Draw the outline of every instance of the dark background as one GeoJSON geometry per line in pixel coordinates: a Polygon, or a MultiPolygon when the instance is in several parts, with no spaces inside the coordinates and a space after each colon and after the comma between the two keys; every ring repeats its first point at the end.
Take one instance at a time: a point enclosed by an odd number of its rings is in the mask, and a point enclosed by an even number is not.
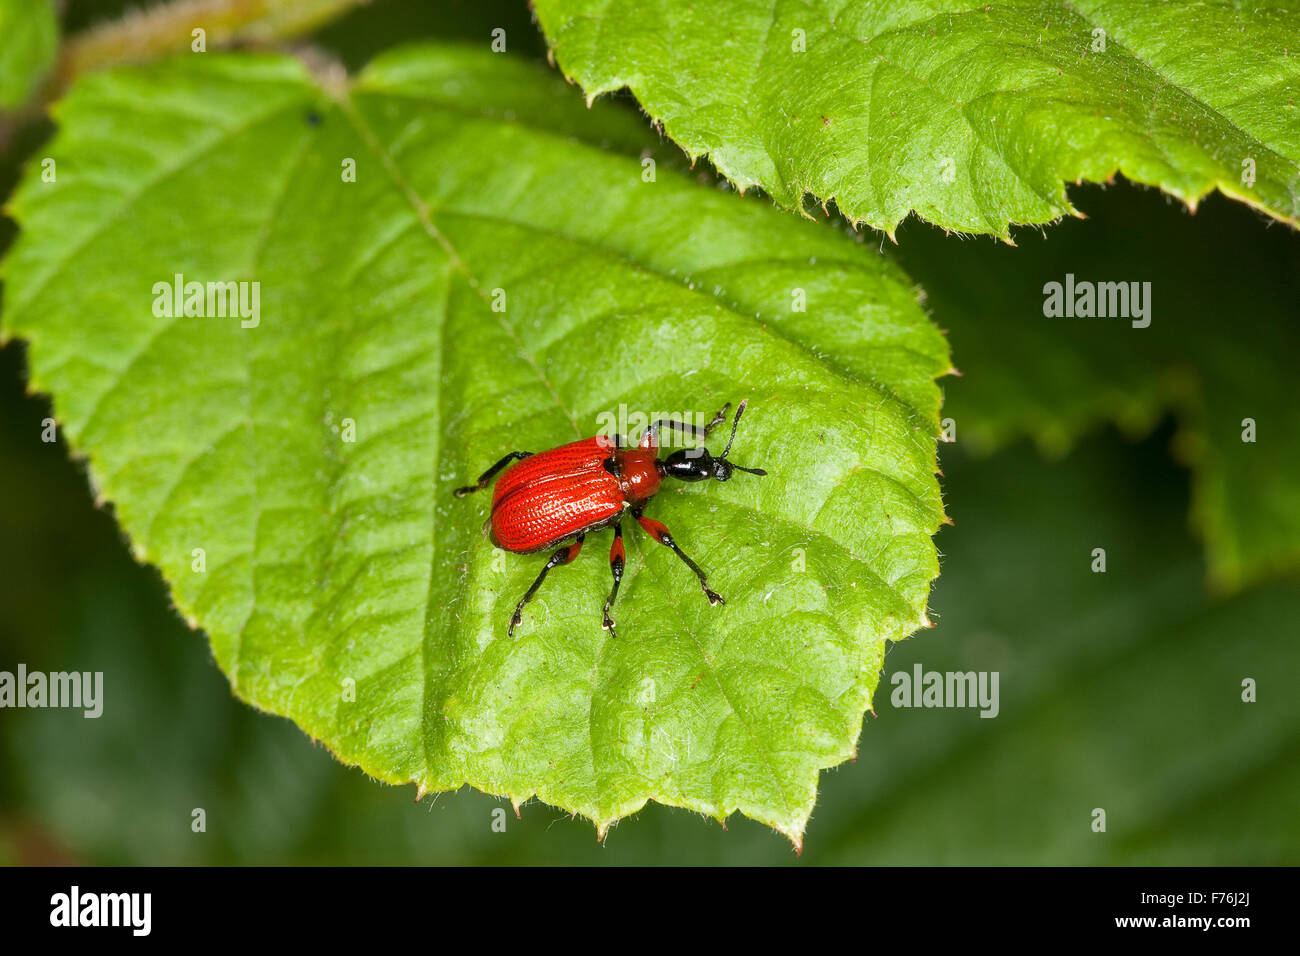
{"type": "MultiPolygon", "coordinates": [[[[940,447],[945,497],[956,524],[937,535],[943,570],[931,601],[937,626],[893,647],[857,761],[825,773],[800,863],[1041,863],[1300,863],[1300,582],[1288,577],[1212,597],[1201,544],[1188,525],[1191,472],[1180,463],[1179,423],[1148,395],[1156,367],[1134,363],[1134,342],[1196,370],[1218,334],[1267,340],[1300,317],[1300,236],[1216,195],[1193,216],[1166,196],[1122,183],[1071,190],[1089,219],[1016,232],[1017,248],[951,236],[909,220],[892,255],[927,289],[935,321],[948,330],[962,378],[943,381],[959,440],[940,447]],[[1068,271],[1084,277],[1152,279],[1159,339],[1082,328],[1078,339],[1042,340],[1041,284],[1068,271]],[[999,670],[1002,713],[988,721],[972,710],[894,709],[887,675],[920,662],[928,670],[999,670]],[[1040,380],[1028,438],[1009,439],[993,397],[1010,377],[1034,383],[1035,360],[1052,348],[1086,350],[1106,383],[1040,380]],[[1124,433],[1079,411],[1102,386],[1133,398],[1124,433]],[[1244,677],[1258,681],[1258,703],[1240,701],[1244,677]],[[1107,549],[1107,573],[1089,570],[1094,547],[1107,549]],[[1092,832],[1092,811],[1106,809],[1107,833],[1092,832]]],[[[597,843],[591,825],[533,801],[516,821],[507,802],[467,790],[414,802],[414,787],[389,788],[339,764],[286,720],[257,713],[234,699],[204,640],[177,619],[157,571],[135,564],[109,510],[96,509],[84,471],[63,446],[39,441],[49,399],[26,394],[23,346],[0,348],[0,669],[104,671],[107,706],[98,721],[70,711],[0,710],[0,863],[789,863],[797,860],[784,837],[737,816],[724,828],[689,812],[651,805],[597,843]],[[195,807],[206,809],[207,832],[189,829],[195,807]],[[507,832],[492,831],[493,810],[506,808],[507,832]]],[[[541,55],[544,47],[521,4],[380,2],[328,27],[315,39],[354,66],[395,42],[430,37],[486,43],[492,26],[506,26],[512,55],[541,55]]],[[[8,194],[21,162],[50,132],[35,125],[0,156],[0,193],[8,194]]],[[[1258,376],[1291,379],[1294,357],[1260,345],[1258,376]]],[[[70,3],[64,27],[76,30],[121,5],[70,3]]],[[[12,239],[12,222],[1,220],[0,249],[12,239]]]]}

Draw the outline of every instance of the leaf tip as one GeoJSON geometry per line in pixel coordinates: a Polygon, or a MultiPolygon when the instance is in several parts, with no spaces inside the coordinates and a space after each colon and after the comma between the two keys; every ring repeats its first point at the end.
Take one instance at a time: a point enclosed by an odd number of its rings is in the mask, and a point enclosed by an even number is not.
{"type": "Polygon", "coordinates": [[[804,834],[802,827],[780,828],[782,833],[790,840],[797,858],[802,856],[804,846],[803,839],[804,834]]]}

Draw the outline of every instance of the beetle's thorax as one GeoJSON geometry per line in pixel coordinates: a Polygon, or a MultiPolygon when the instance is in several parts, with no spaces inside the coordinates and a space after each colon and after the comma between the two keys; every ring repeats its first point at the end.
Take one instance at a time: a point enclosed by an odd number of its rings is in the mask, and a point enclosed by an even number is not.
{"type": "Polygon", "coordinates": [[[653,497],[659,490],[661,479],[656,460],[656,450],[647,448],[621,449],[614,455],[618,466],[617,473],[621,493],[629,503],[635,504],[653,497]]]}

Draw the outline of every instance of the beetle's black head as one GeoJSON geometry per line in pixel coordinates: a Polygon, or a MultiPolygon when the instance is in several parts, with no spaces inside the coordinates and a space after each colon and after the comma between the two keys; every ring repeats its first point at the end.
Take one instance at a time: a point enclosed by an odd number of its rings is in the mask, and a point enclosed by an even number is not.
{"type": "Polygon", "coordinates": [[[704,448],[675,451],[660,463],[660,471],[665,476],[688,482],[696,482],[712,478],[718,481],[727,481],[732,477],[733,471],[737,470],[764,477],[767,471],[737,465],[727,460],[736,432],[739,420],[748,403],[746,399],[738,406],[729,440],[723,453],[715,458],[704,448]]]}

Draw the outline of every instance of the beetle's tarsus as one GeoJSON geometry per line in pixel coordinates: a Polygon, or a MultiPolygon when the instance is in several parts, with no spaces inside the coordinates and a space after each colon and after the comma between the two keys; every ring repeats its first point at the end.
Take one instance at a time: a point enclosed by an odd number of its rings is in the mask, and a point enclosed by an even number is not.
{"type": "Polygon", "coordinates": [[[718,413],[717,413],[709,424],[705,426],[704,433],[706,439],[716,427],[716,426],[725,422],[731,405],[728,401],[718,413]]]}

